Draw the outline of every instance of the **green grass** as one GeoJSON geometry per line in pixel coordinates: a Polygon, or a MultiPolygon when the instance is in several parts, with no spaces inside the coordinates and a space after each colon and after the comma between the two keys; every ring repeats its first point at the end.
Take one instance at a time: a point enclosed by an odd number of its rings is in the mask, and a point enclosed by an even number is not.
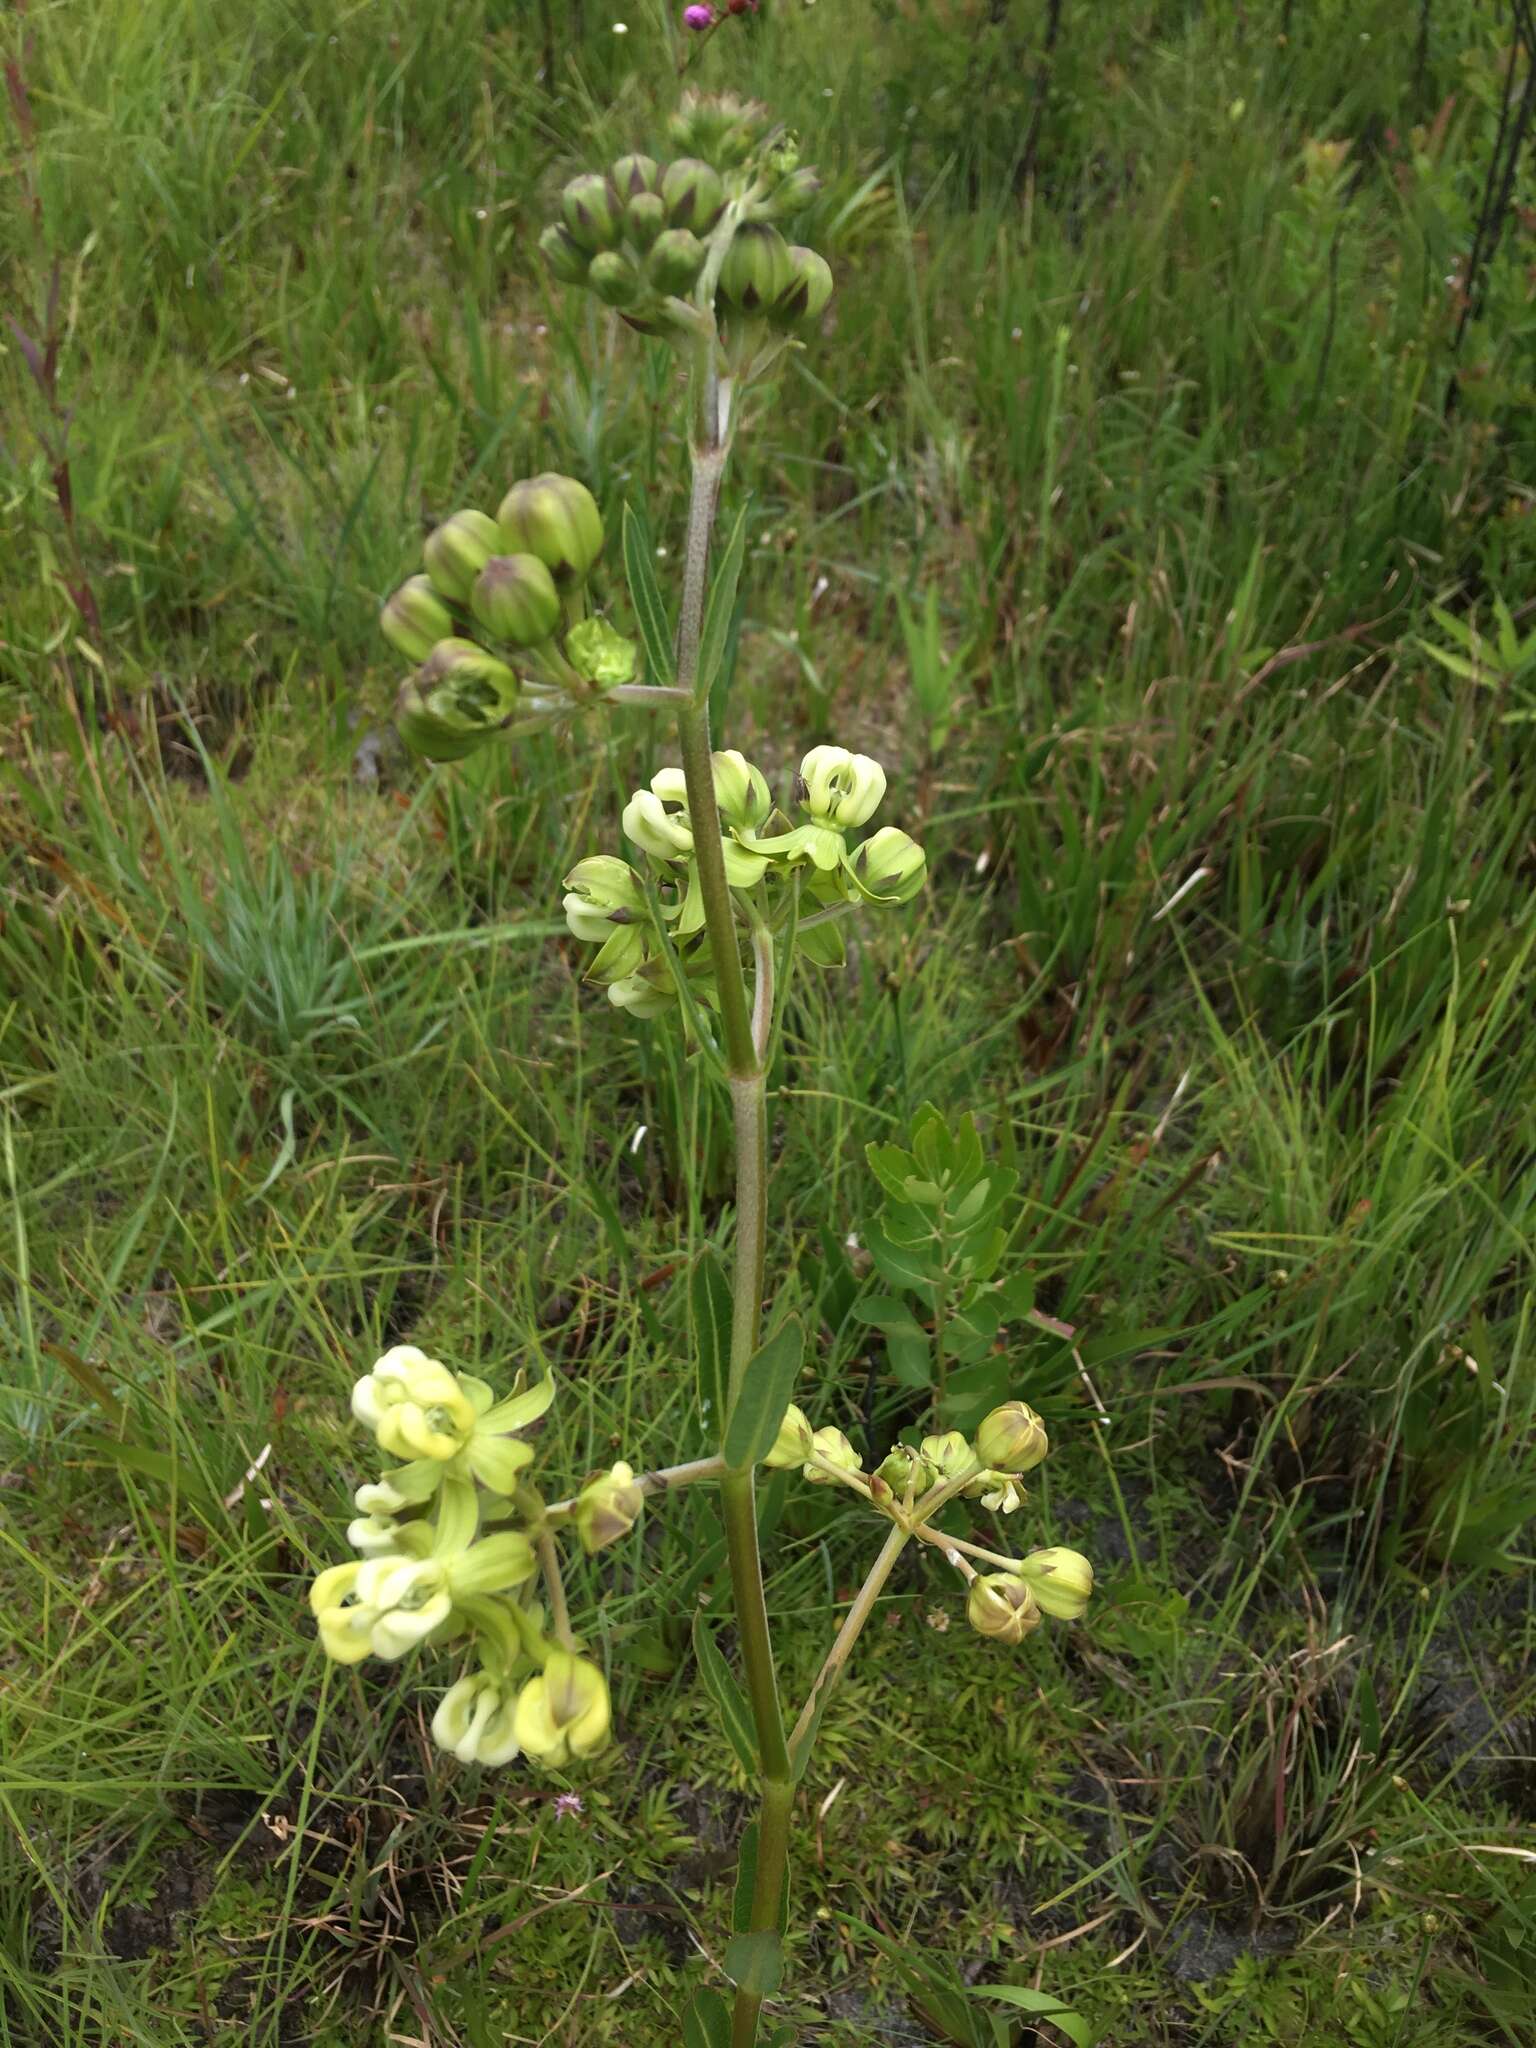
{"type": "MultiPolygon", "coordinates": [[[[1422,63],[1399,0],[1313,0],[1249,11],[1145,0],[1066,19],[1028,170],[1040,9],[784,1],[706,53],[705,75],[769,97],[826,175],[809,231],[840,276],[825,336],[754,399],[729,493],[752,500],[744,627],[725,724],[774,777],[825,737],[877,753],[933,867],[922,903],[864,929],[847,972],[804,982],[774,1075],[773,1271],[815,1318],[804,1406],[881,1442],[903,1398],[845,1307],[878,1195],[861,1153],[926,1101],[976,1110],[1021,1177],[1015,1248],[1082,1351],[1032,1331],[1012,1363],[1057,1443],[1027,1514],[1100,1565],[1090,1618],[1004,1654],[971,1635],[939,1567],[902,1568],[829,1715],[798,1819],[790,2014],[807,2041],[935,2040],[857,1921],[983,1978],[1041,1984],[1125,2044],[1329,2043],[1394,2048],[1526,2039],[1536,1933],[1531,1258],[1536,1219],[1528,679],[1443,624],[1528,634],[1535,546],[1528,228],[1514,217],[1459,355],[1456,292],[1498,115],[1497,28],[1468,0],[1431,7],[1422,63]]],[[[74,528],[61,516],[46,408],[10,333],[0,354],[0,1165],[5,1177],[0,1405],[0,2042],[53,2044],[667,2042],[678,1985],[721,1954],[745,1788],[693,1669],[690,1612],[726,1596],[713,1502],[684,1495],[578,1575],[574,1595],[614,1679],[619,1742],[561,1817],[548,1778],[439,1763],[413,1667],[325,1668],[302,1599],[365,1464],[345,1390],[384,1342],[410,1336],[500,1382],[529,1358],[557,1367],[551,1470],[697,1455],[683,1281],[700,1245],[729,1236],[726,1114],[665,1032],[617,1020],[558,934],[558,878],[616,836],[620,801],[668,749],[642,715],[429,778],[378,745],[396,679],[372,621],[435,517],[551,465],[638,500],[675,561],[686,469],[673,359],[547,289],[530,255],[553,190],[573,166],[645,140],[675,89],[671,5],[552,10],[555,66],[523,1],[34,5],[4,30],[15,73],[0,291],[34,335],[55,259],[74,528]]],[[[802,1697],[872,1546],[826,1493],[775,1483],[765,1497],[787,1693],[802,1697]]]]}

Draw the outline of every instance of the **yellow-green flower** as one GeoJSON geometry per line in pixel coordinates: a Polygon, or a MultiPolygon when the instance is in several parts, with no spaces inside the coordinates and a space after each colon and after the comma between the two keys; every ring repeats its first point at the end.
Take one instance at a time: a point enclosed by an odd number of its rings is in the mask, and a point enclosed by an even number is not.
{"type": "Polygon", "coordinates": [[[462,1678],[445,1693],[432,1718],[431,1729],[435,1742],[465,1764],[502,1765],[517,1755],[520,1747],[514,1724],[516,1694],[502,1681],[483,1669],[462,1678]]]}
{"type": "Polygon", "coordinates": [[[560,1768],[573,1759],[592,1756],[606,1744],[610,1728],[611,1708],[607,1683],[600,1668],[572,1652],[553,1651],[543,1670],[525,1683],[517,1698],[514,1721],[515,1734],[524,1753],[551,1768],[560,1768]]]}
{"type": "Polygon", "coordinates": [[[453,1371],[412,1346],[399,1346],[386,1353],[352,1391],[353,1415],[372,1430],[382,1450],[415,1462],[389,1474],[365,1501],[360,1490],[357,1504],[362,1513],[393,1512],[398,1505],[428,1498],[443,1474],[475,1479],[498,1493],[511,1494],[534,1452],[514,1434],[544,1413],[553,1397],[553,1380],[546,1376],[498,1403],[487,1382],[453,1371]]]}

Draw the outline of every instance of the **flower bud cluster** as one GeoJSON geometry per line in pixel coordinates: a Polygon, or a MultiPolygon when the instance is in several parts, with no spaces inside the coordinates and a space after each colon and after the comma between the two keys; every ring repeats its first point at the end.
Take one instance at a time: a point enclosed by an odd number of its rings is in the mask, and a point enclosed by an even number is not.
{"type": "Polygon", "coordinates": [[[550,1639],[535,1592],[543,1558],[562,1519],[573,1524],[589,1552],[626,1534],[641,1513],[642,1491],[627,1464],[595,1478],[563,1509],[547,1510],[529,1478],[536,1452],[523,1433],[545,1413],[553,1397],[553,1382],[543,1377],[499,1400],[485,1381],[452,1369],[410,1345],[388,1350],[353,1388],[351,1410],[387,1457],[406,1460],[356,1490],[348,1538],[358,1557],[319,1572],[308,1598],[323,1651],[336,1662],[397,1661],[416,1648],[469,1639],[477,1659],[441,1698],[431,1724],[436,1743],[465,1763],[502,1764],[521,1754],[552,1769],[597,1752],[607,1739],[611,1709],[604,1673],[575,1647],[566,1628],[550,1639]]]}
{"type": "Polygon", "coordinates": [[[810,1484],[842,1487],[866,1500],[874,1509],[941,1550],[968,1580],[967,1615],[973,1629],[996,1640],[1018,1644],[1046,1615],[1073,1621],[1085,1612],[1094,1584],[1093,1566],[1078,1552],[1054,1545],[1010,1562],[930,1527],[928,1519],[952,1499],[962,1498],[1008,1514],[1027,1498],[1017,1478],[1048,1456],[1049,1442],[1039,1416],[1020,1400],[992,1410],[971,1440],[957,1430],[927,1436],[916,1446],[898,1442],[872,1470],[865,1471],[859,1452],[842,1431],[832,1426],[813,1430],[802,1410],[791,1404],[764,1464],[772,1470],[799,1470],[810,1484]],[[964,1555],[968,1550],[1004,1568],[978,1572],[964,1555]]]}
{"type": "Polygon", "coordinates": [[[667,162],[635,152],[570,180],[561,192],[560,217],[545,229],[539,243],[556,282],[587,288],[639,332],[666,337],[679,345],[721,334],[725,365],[743,377],[765,364],[790,337],[815,326],[833,294],[832,270],[815,250],[788,242],[778,224],[803,211],[820,189],[816,173],[800,163],[795,143],[773,127],[766,108],[733,95],[686,94],[669,123],[668,137],[678,153],[667,162]]]}
{"type": "Polygon", "coordinates": [[[576,478],[546,474],[514,483],[493,516],[474,507],[457,511],[435,528],[423,544],[424,572],[411,577],[384,605],[379,622],[388,641],[417,667],[400,689],[396,709],[397,727],[408,747],[438,762],[464,758],[521,714],[532,724],[568,708],[572,702],[633,678],[636,650],[601,618],[588,616],[587,582],[604,544],[603,518],[590,492],[576,478]]]}
{"type": "MultiPolygon", "coordinates": [[[[804,756],[791,798],[804,821],[798,825],[776,810],[767,777],[734,749],[712,754],[714,795],[720,821],[722,859],[728,887],[749,896],[775,932],[792,920],[804,932],[806,953],[822,964],[836,964],[843,955],[830,919],[857,905],[895,906],[911,900],[925,884],[926,858],[921,847],[898,827],[884,826],[852,846],[848,836],[868,824],[886,792],[886,777],[878,762],[838,747],[819,746],[804,756]]],[[[705,908],[686,782],[681,768],[665,768],[632,796],[623,813],[623,831],[649,862],[655,885],[649,896],[638,872],[613,855],[583,859],[566,878],[565,914],[572,935],[600,948],[586,975],[608,989],[610,1001],[641,1016],[659,1015],[679,999],[671,962],[675,960],[697,999],[713,1007],[719,1000],[705,941],[705,908]]]]}

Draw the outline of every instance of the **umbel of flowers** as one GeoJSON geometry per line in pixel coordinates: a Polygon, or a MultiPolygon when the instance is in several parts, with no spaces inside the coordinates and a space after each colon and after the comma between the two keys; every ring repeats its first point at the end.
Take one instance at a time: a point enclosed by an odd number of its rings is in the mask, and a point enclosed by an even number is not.
{"type": "MultiPolygon", "coordinates": [[[[536,1450],[525,1434],[550,1407],[555,1387],[547,1375],[499,1400],[485,1381],[456,1371],[409,1345],[387,1351],[353,1389],[352,1412],[387,1457],[403,1460],[357,1488],[347,1538],[357,1557],[321,1570],[310,1590],[320,1645],[335,1662],[398,1661],[416,1650],[441,1650],[461,1666],[437,1704],[431,1724],[435,1741],[463,1764],[503,1765],[517,1758],[560,1769],[603,1750],[612,1717],[606,1676],[572,1631],[557,1546],[571,1532],[589,1554],[625,1538],[639,1522],[648,1493],[719,1476],[724,1460],[709,1459],[640,1476],[624,1461],[590,1477],[574,1498],[548,1505],[532,1480],[536,1450]]],[[[1040,1418],[1021,1401],[990,1413],[971,1441],[956,1430],[897,1447],[868,1472],[847,1436],[835,1427],[812,1428],[801,1409],[791,1403],[762,1462],[768,1469],[799,1469],[807,1483],[841,1486],[908,1536],[935,1545],[968,1583],[967,1619],[986,1638],[1016,1645],[1046,1614],[1075,1620],[1085,1609],[1094,1579],[1090,1564],[1075,1551],[1049,1547],[1012,1560],[935,1529],[930,1518],[957,1495],[1011,1514],[1026,1499],[1018,1478],[1042,1462],[1050,1447],[1040,1418]]]]}

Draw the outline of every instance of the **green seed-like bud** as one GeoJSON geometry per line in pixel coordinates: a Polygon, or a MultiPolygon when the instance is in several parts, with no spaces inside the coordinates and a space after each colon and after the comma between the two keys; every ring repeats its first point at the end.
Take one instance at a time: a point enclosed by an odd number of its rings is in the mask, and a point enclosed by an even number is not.
{"type": "Polygon", "coordinates": [[[778,229],[765,223],[749,223],[739,228],[732,240],[719,276],[719,294],[728,306],[750,315],[767,313],[785,293],[794,278],[788,246],[778,229]]]}
{"type": "Polygon", "coordinates": [[[1085,1610],[1095,1584],[1092,1563],[1082,1554],[1066,1548],[1052,1547],[1030,1553],[1015,1566],[1018,1577],[1029,1587],[1038,1606],[1046,1614],[1063,1619],[1078,1619],[1085,1610]]]}
{"type": "Polygon", "coordinates": [[[472,589],[471,602],[477,620],[495,639],[515,647],[535,647],[551,639],[562,617],[560,598],[549,570],[534,554],[519,553],[493,556],[482,569],[472,589]]]}
{"type": "Polygon", "coordinates": [[[628,201],[626,208],[626,223],[631,239],[641,251],[648,250],[667,226],[666,205],[658,193],[646,191],[637,194],[628,201]]]}
{"type": "Polygon", "coordinates": [[[787,327],[808,325],[818,319],[830,300],[834,287],[833,273],[827,263],[816,251],[794,244],[788,251],[791,268],[791,282],[771,312],[775,325],[787,327]]]}
{"type": "Polygon", "coordinates": [[[972,1582],[968,1596],[967,1615],[971,1627],[983,1635],[1007,1644],[1016,1644],[1040,1623],[1041,1612],[1029,1588],[1011,1573],[999,1572],[980,1576],[972,1582]]]}
{"type": "Polygon", "coordinates": [[[423,662],[439,641],[451,636],[454,629],[452,615],[428,576],[418,575],[411,578],[393,594],[380,613],[380,627],[385,636],[398,651],[414,662],[423,662]]]}
{"type": "Polygon", "coordinates": [[[620,1461],[607,1473],[589,1482],[578,1495],[572,1517],[585,1550],[590,1554],[619,1540],[635,1526],[643,1507],[644,1495],[629,1464],[620,1461]]]}
{"type": "Polygon", "coordinates": [[[601,253],[594,257],[588,275],[589,286],[604,303],[615,308],[628,307],[639,297],[642,287],[640,274],[631,258],[621,251],[616,250],[601,253]]]}
{"type": "Polygon", "coordinates": [[[922,1456],[907,1445],[896,1444],[876,1470],[876,1476],[887,1485],[899,1500],[905,1496],[909,1488],[917,1495],[924,1494],[934,1482],[934,1474],[922,1456]]]}
{"type": "Polygon", "coordinates": [[[770,124],[769,110],[760,102],[744,99],[732,92],[711,95],[688,90],[666,124],[669,138],[680,149],[691,151],[727,168],[743,163],[770,124]]]}
{"type": "Polygon", "coordinates": [[[790,1469],[804,1464],[811,1454],[814,1436],[802,1410],[792,1403],[787,1409],[773,1446],[762,1462],[769,1469],[790,1469]]]}
{"type": "Polygon", "coordinates": [[[654,193],[658,191],[662,172],[655,159],[643,154],[629,154],[619,158],[610,166],[609,177],[614,189],[626,200],[643,193],[654,193]]]}
{"type": "Polygon", "coordinates": [[[566,656],[584,679],[605,688],[631,681],[638,670],[638,650],[635,643],[620,634],[605,619],[593,617],[579,622],[567,635],[564,645],[566,656]]]}
{"type": "Polygon", "coordinates": [[[540,234],[539,245],[556,280],[565,285],[580,285],[586,281],[590,258],[562,224],[552,224],[540,234]]]}
{"type": "Polygon", "coordinates": [[[805,1480],[815,1484],[838,1484],[835,1476],[823,1468],[829,1465],[843,1471],[856,1472],[860,1469],[859,1455],[845,1434],[836,1428],[825,1427],[815,1432],[812,1439],[813,1460],[805,1464],[804,1473],[805,1480]]]}
{"type": "Polygon", "coordinates": [[[516,707],[519,682],[511,669],[468,640],[448,639],[438,645],[418,672],[403,684],[396,703],[396,726],[406,747],[437,762],[463,758],[490,738],[516,707]]]}
{"type": "Polygon", "coordinates": [[[724,209],[725,191],[719,175],[710,165],[696,158],[682,157],[668,165],[662,180],[661,195],[666,205],[668,220],[672,226],[686,228],[701,236],[711,231],[724,209]]]}
{"type": "Polygon", "coordinates": [[[560,587],[584,579],[602,552],[604,534],[601,513],[591,493],[576,479],[553,472],[514,484],[501,502],[496,521],[504,538],[498,552],[528,553],[542,561],[560,587]]]}
{"type": "Polygon", "coordinates": [[[860,892],[871,901],[893,904],[908,902],[920,892],[926,879],[926,857],[922,848],[898,827],[883,827],[857,848],[848,864],[860,892]]]}
{"type": "Polygon", "coordinates": [[[682,295],[690,291],[703,269],[707,253],[703,244],[694,233],[685,228],[672,228],[663,233],[652,248],[646,264],[647,277],[657,290],[668,295],[682,295]]]}
{"type": "Polygon", "coordinates": [[[432,583],[442,595],[458,602],[466,601],[477,576],[491,556],[501,551],[501,537],[496,522],[478,510],[465,510],[456,513],[436,528],[423,545],[423,558],[432,583]]]}
{"type": "Polygon", "coordinates": [[[563,189],[561,206],[564,222],[573,240],[588,253],[613,249],[619,242],[622,230],[622,211],[619,195],[605,177],[596,172],[575,177],[563,189]]]}
{"type": "Polygon", "coordinates": [[[1049,1453],[1048,1436],[1039,1416],[1023,1401],[1012,1401],[988,1413],[976,1434],[975,1442],[977,1453],[984,1464],[1001,1472],[1022,1474],[1039,1465],[1049,1453]]]}

